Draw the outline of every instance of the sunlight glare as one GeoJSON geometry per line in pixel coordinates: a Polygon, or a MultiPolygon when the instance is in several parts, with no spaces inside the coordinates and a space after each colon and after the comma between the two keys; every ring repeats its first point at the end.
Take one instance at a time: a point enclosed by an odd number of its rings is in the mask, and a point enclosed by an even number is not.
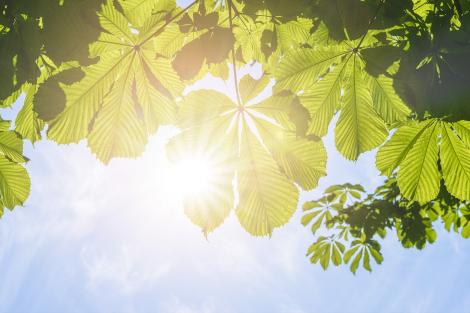
{"type": "Polygon", "coordinates": [[[211,181],[213,176],[211,167],[208,161],[202,158],[193,157],[195,158],[187,158],[178,162],[178,163],[173,166],[172,171],[172,187],[174,193],[185,196],[195,196],[207,192],[210,187],[211,181]]]}

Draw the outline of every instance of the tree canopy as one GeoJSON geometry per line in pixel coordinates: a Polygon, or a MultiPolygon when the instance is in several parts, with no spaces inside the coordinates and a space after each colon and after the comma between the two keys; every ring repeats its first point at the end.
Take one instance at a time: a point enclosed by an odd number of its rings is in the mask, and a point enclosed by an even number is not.
{"type": "Polygon", "coordinates": [[[185,198],[185,209],[189,218],[207,234],[222,224],[233,210],[242,227],[254,236],[266,236],[289,221],[297,208],[300,190],[312,190],[326,173],[327,153],[322,141],[333,122],[336,148],[346,159],[355,161],[364,153],[378,148],[375,166],[388,180],[373,193],[367,194],[362,186],[347,184],[329,187],[320,200],[305,202],[302,223],[311,227],[315,240],[307,252],[312,262],[323,266],[349,264],[353,273],[361,265],[371,271],[371,259],[380,264],[383,260],[379,240],[393,229],[404,247],[420,249],[436,240],[433,222],[442,221],[447,229],[460,233],[465,238],[470,236],[470,214],[466,205],[470,198],[470,44],[470,1],[462,0],[197,0],[180,7],[174,0],[0,0],[0,108],[10,107],[24,93],[25,101],[14,122],[0,120],[0,191],[1,211],[23,204],[28,198],[30,183],[24,165],[28,160],[23,154],[23,141],[37,142],[44,136],[60,144],[77,143],[84,140],[99,160],[106,164],[114,158],[135,158],[142,154],[149,138],[161,125],[175,125],[180,131],[167,145],[168,158],[175,161],[189,155],[200,155],[209,160],[214,174],[210,191],[185,198]],[[186,87],[208,75],[227,79],[232,75],[236,99],[210,89],[185,92],[186,87]],[[239,76],[239,68],[258,63],[262,69],[262,77],[239,76]],[[270,94],[260,101],[259,94],[270,94]]]}

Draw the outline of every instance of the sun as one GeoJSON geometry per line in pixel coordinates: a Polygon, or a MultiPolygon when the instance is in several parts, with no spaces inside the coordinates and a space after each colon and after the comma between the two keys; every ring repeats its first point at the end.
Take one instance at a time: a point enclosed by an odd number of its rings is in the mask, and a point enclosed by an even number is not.
{"type": "Polygon", "coordinates": [[[204,153],[194,153],[190,156],[186,155],[181,156],[173,161],[170,171],[170,177],[167,197],[178,201],[182,206],[186,215],[193,223],[201,228],[205,236],[223,223],[232,211],[235,205],[234,184],[233,186],[234,173],[234,169],[227,159],[220,160],[206,150],[204,153]]]}
{"type": "Polygon", "coordinates": [[[182,159],[172,165],[171,172],[171,182],[174,192],[184,197],[192,197],[206,193],[211,189],[211,185],[214,178],[214,172],[210,163],[207,159],[200,157],[194,156],[182,159]]]}

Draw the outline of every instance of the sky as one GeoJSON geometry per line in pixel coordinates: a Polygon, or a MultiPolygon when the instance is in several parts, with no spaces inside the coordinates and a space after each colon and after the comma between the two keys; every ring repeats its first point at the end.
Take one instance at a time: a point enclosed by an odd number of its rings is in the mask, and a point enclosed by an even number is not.
{"type": "MultiPolygon", "coordinates": [[[[318,265],[312,265],[305,256],[306,249],[315,239],[300,223],[300,209],[288,225],[275,231],[271,238],[255,238],[244,232],[233,213],[222,226],[206,238],[184,215],[179,187],[171,165],[165,157],[165,143],[177,130],[164,126],[152,137],[144,155],[136,160],[125,159],[113,160],[107,167],[98,161],[84,143],[61,146],[45,139],[34,146],[26,144],[25,155],[31,159],[27,166],[32,182],[31,195],[25,206],[6,213],[0,221],[0,312],[34,313],[87,312],[230,313],[391,312],[464,312],[470,305],[470,288],[468,282],[470,275],[470,241],[446,232],[437,223],[438,241],[422,251],[404,249],[392,233],[383,243],[384,263],[369,273],[361,269],[354,276],[346,266],[324,270],[318,265]]],[[[375,152],[366,153],[355,163],[344,160],[336,150],[331,135],[324,140],[329,153],[328,176],[320,181],[320,186],[314,191],[302,193],[299,205],[318,196],[329,185],[348,182],[362,184],[372,191],[382,180],[374,166],[375,152]]],[[[217,79],[208,78],[187,89],[214,88],[233,97],[233,81],[223,82],[217,79]]],[[[21,99],[5,114],[12,116],[22,104],[21,99]]],[[[256,66],[242,71],[256,76],[259,70],[256,66]]]]}

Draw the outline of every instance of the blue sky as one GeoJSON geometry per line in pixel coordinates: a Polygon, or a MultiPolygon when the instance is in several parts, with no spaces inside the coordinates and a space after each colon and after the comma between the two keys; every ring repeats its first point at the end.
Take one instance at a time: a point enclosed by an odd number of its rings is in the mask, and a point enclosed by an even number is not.
{"type": "MultiPolygon", "coordinates": [[[[164,144],[175,130],[163,127],[151,140],[144,155],[137,160],[113,160],[109,166],[100,165],[83,142],[79,145],[59,146],[45,139],[34,146],[27,145],[25,154],[32,160],[27,165],[32,181],[32,192],[26,206],[4,216],[0,223],[0,312],[141,312],[176,313],[233,313],[388,312],[463,312],[470,306],[469,267],[470,242],[440,229],[437,243],[421,251],[403,249],[393,234],[383,242],[384,263],[371,273],[360,270],[354,277],[345,266],[323,271],[319,265],[311,265],[304,253],[313,239],[308,229],[301,226],[299,211],[287,226],[276,231],[272,238],[254,238],[242,230],[233,214],[226,223],[207,238],[185,217],[175,183],[170,183],[172,173],[164,152],[164,144]]],[[[302,194],[301,202],[314,198],[328,185],[346,182],[360,183],[371,189],[382,180],[374,168],[374,152],[363,155],[357,163],[347,162],[336,151],[330,135],[325,140],[329,153],[328,177],[322,179],[318,190],[302,194]]],[[[211,87],[233,96],[233,83],[208,78],[192,88],[211,87]]],[[[20,100],[8,114],[12,116],[21,104],[20,100]]],[[[257,68],[244,71],[256,74],[257,68]]]]}
{"type": "MultiPolygon", "coordinates": [[[[27,146],[26,153],[31,159],[27,166],[32,178],[32,194],[25,207],[6,214],[0,222],[0,312],[161,312],[166,313],[273,312],[286,313],[321,312],[461,312],[470,305],[470,290],[468,286],[470,242],[441,231],[437,243],[420,252],[401,248],[395,237],[391,235],[382,246],[386,261],[371,274],[363,271],[354,276],[345,268],[332,268],[325,272],[318,266],[311,265],[303,255],[313,236],[299,224],[300,214],[296,215],[288,226],[276,231],[271,239],[251,237],[242,230],[233,216],[206,240],[183,214],[179,196],[169,197],[168,177],[171,173],[164,154],[164,144],[173,130],[166,128],[152,138],[145,155],[137,160],[117,160],[105,167],[96,160],[83,143],[79,145],[59,146],[49,141],[42,141],[34,147],[27,146]]],[[[329,152],[328,177],[322,180],[318,191],[303,194],[302,200],[313,198],[329,184],[346,182],[361,183],[371,188],[381,180],[373,166],[374,153],[365,154],[356,164],[346,161],[339,156],[330,138],[326,139],[329,152]]],[[[230,94],[231,85],[209,79],[205,83],[230,94]]]]}

